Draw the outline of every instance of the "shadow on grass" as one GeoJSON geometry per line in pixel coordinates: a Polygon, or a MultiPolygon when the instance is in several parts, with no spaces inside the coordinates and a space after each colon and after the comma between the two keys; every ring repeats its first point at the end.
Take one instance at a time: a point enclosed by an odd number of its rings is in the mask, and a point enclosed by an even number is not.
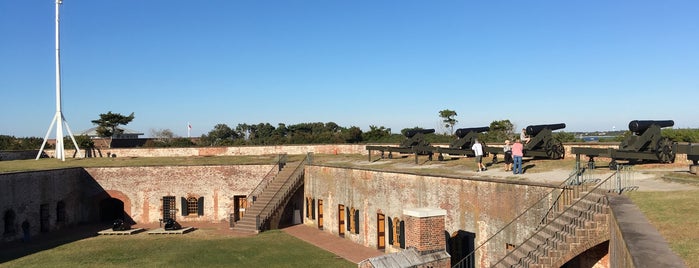
{"type": "Polygon", "coordinates": [[[106,224],[90,224],[88,225],[80,225],[73,227],[41,234],[31,237],[28,242],[20,240],[0,244],[0,264],[10,261],[42,251],[50,249],[87,238],[97,236],[97,232],[112,227],[106,224]]]}

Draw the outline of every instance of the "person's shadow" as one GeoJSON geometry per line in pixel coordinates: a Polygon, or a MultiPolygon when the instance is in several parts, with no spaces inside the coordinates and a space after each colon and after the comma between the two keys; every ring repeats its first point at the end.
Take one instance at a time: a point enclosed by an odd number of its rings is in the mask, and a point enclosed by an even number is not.
{"type": "Polygon", "coordinates": [[[522,174],[526,173],[528,169],[532,168],[536,166],[535,164],[526,164],[526,166],[523,162],[522,170],[522,174]]]}

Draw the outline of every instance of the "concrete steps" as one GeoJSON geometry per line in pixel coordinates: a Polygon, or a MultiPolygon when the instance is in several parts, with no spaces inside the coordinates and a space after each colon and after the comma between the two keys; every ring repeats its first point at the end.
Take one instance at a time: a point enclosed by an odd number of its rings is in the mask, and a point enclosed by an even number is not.
{"type": "MultiPolygon", "coordinates": [[[[261,215],[266,207],[271,206],[281,198],[289,198],[288,196],[284,197],[278,195],[284,188],[288,180],[293,179],[292,177],[297,168],[303,163],[301,162],[297,162],[293,163],[289,163],[278,173],[261,193],[255,198],[255,202],[249,205],[241,219],[231,228],[234,232],[249,233],[259,233],[258,225],[268,220],[269,216],[261,215]],[[258,224],[258,215],[260,221],[258,224]]],[[[276,211],[281,208],[274,207],[273,210],[276,211]]]]}

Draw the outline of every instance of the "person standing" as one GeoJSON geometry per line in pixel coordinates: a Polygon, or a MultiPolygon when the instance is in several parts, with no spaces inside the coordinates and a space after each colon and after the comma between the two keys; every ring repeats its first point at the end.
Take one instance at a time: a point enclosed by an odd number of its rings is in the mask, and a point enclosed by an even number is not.
{"type": "Polygon", "coordinates": [[[483,149],[481,143],[476,139],[475,139],[471,149],[473,150],[476,158],[476,160],[478,167],[478,172],[487,170],[483,164],[482,165],[483,149]]]}
{"type": "Polygon", "coordinates": [[[523,146],[519,139],[516,139],[516,140],[512,147],[512,154],[514,161],[513,174],[521,174],[522,172],[522,164],[523,150],[523,146]]]}
{"type": "Polygon", "coordinates": [[[512,155],[512,145],[511,145],[509,140],[506,140],[503,148],[505,165],[505,171],[511,171],[512,169],[513,158],[512,155]]]}

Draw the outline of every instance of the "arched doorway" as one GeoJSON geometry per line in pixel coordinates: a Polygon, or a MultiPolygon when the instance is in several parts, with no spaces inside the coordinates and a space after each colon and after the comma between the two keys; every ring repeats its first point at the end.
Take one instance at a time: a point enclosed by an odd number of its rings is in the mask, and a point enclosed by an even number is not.
{"type": "Polygon", "coordinates": [[[112,198],[107,198],[100,201],[99,206],[99,213],[101,222],[112,222],[117,219],[121,219],[124,220],[125,213],[124,212],[124,202],[118,199],[112,198]]]}
{"type": "MultiPolygon", "coordinates": [[[[459,230],[451,236],[447,241],[447,250],[451,257],[452,264],[459,263],[463,258],[467,257],[470,253],[474,251],[475,247],[475,233],[470,232],[462,230],[459,230]]],[[[473,255],[468,259],[461,262],[461,267],[475,267],[475,259],[473,255]]]]}

